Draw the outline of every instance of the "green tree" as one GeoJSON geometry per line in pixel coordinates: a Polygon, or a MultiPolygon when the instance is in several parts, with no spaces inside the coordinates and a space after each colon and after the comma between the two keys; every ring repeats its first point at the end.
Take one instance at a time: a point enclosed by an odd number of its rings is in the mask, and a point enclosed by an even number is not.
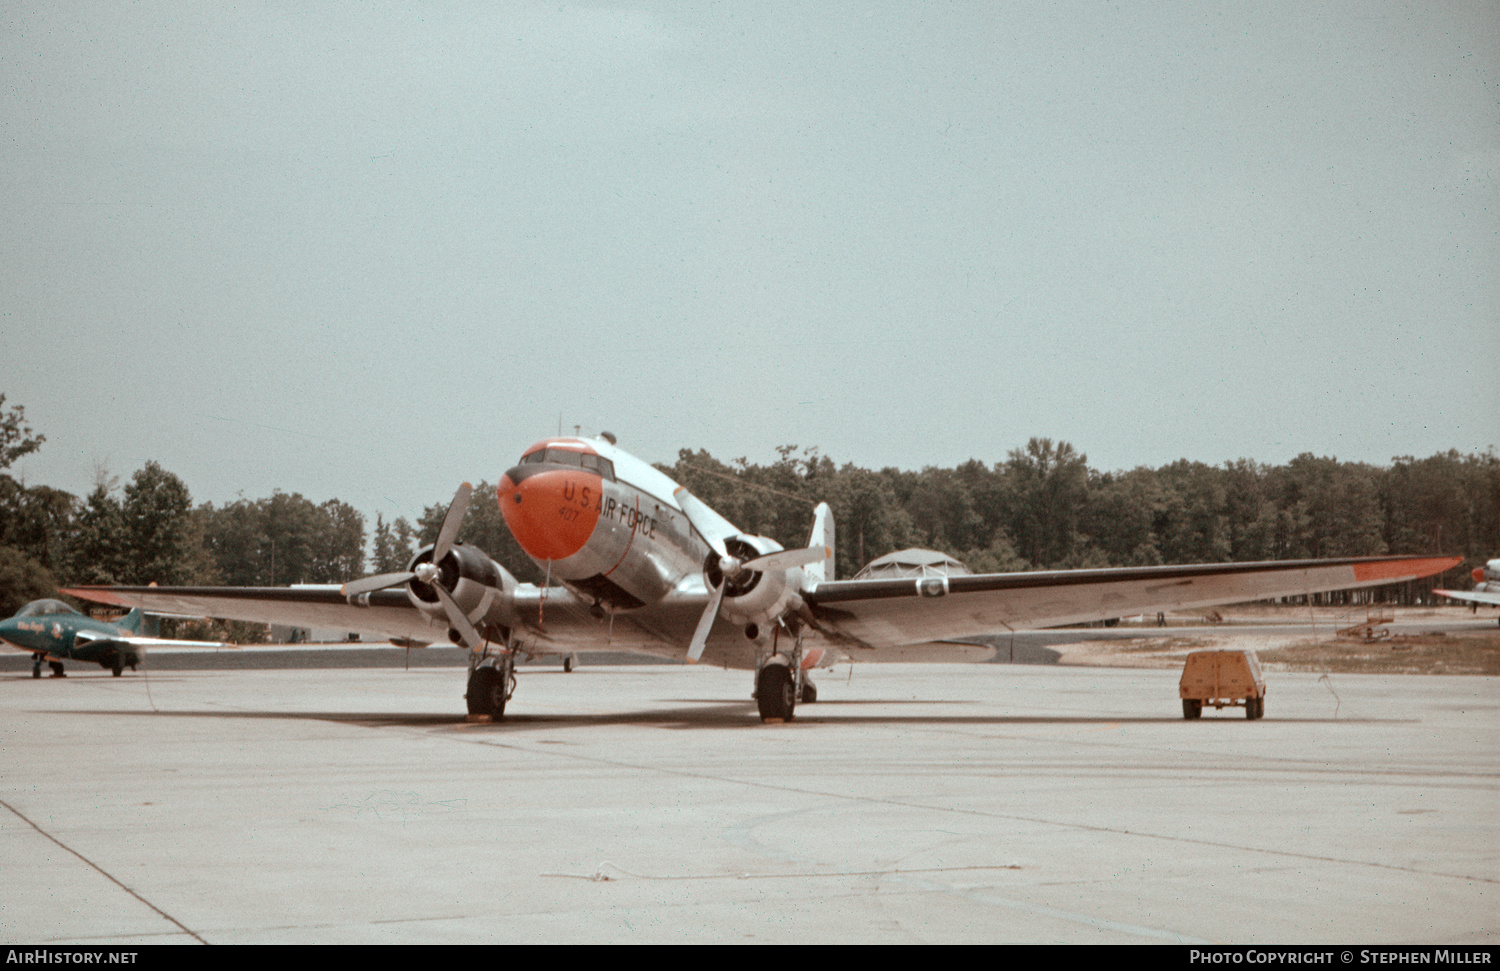
{"type": "Polygon", "coordinates": [[[20,549],[49,569],[55,569],[61,562],[62,550],[72,526],[72,521],[78,507],[78,500],[68,492],[44,486],[24,487],[6,474],[0,473],[0,543],[20,549]]]}
{"type": "Polygon", "coordinates": [[[66,575],[70,582],[81,584],[119,584],[128,582],[129,564],[127,560],[125,534],[120,503],[111,495],[107,484],[101,482],[88,497],[76,518],[66,551],[66,575]]]}
{"type": "Polygon", "coordinates": [[[16,460],[37,450],[45,440],[45,436],[37,434],[24,422],[24,407],[17,405],[9,409],[4,409],[5,395],[0,393],[0,470],[8,468],[16,460]]]}
{"type": "Polygon", "coordinates": [[[1163,504],[1162,489],[1155,470],[1139,468],[1129,472],[1092,475],[1089,490],[1089,503],[1084,522],[1084,530],[1111,565],[1128,566],[1160,565],[1163,560],[1155,529],[1157,515],[1163,504]]]}
{"type": "Polygon", "coordinates": [[[10,617],[29,601],[55,596],[57,587],[54,577],[41,563],[16,548],[0,545],[0,617],[10,617]]]}
{"type": "Polygon", "coordinates": [[[385,523],[381,516],[377,514],[377,521],[373,536],[374,558],[371,571],[378,574],[403,571],[414,554],[413,542],[416,538],[416,532],[404,517],[399,517],[390,524],[385,523]]]}
{"type": "Polygon", "coordinates": [[[173,585],[185,583],[192,579],[195,547],[202,547],[193,529],[191,496],[180,478],[150,461],[126,484],[119,510],[120,541],[123,545],[123,583],[173,585]]]}
{"type": "Polygon", "coordinates": [[[1045,438],[1031,438],[1024,449],[1011,450],[1005,466],[1016,500],[1009,531],[1021,555],[1040,567],[1049,567],[1066,561],[1080,541],[1080,527],[1087,506],[1089,474],[1086,457],[1066,442],[1055,443],[1045,438]]]}
{"type": "Polygon", "coordinates": [[[1162,560],[1169,563],[1200,563],[1221,562],[1229,559],[1231,546],[1229,532],[1223,514],[1227,502],[1223,470],[1198,462],[1180,460],[1158,470],[1155,477],[1159,487],[1153,530],[1162,560]]]}
{"type": "Polygon", "coordinates": [[[254,501],[242,499],[217,509],[205,505],[195,516],[202,525],[202,542],[211,554],[223,583],[239,586],[281,586],[302,583],[338,583],[364,574],[364,516],[347,503],[334,499],[318,505],[296,493],[277,491],[271,497],[254,501]]]}
{"type": "Polygon", "coordinates": [[[317,507],[316,527],[310,543],[311,562],[306,582],[321,583],[341,582],[362,575],[364,571],[364,516],[350,506],[338,500],[330,500],[317,507]]]}

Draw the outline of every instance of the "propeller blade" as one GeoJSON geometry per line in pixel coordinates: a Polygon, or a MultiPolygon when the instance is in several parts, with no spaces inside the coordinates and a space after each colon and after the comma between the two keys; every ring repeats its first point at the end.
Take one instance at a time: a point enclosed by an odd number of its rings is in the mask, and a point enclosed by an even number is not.
{"type": "Polygon", "coordinates": [[[457,535],[468,506],[473,486],[466,481],[458,488],[442,523],[438,537],[433,551],[432,562],[436,564],[441,562],[451,548],[457,535]]]}
{"type": "Polygon", "coordinates": [[[452,627],[458,631],[465,644],[474,652],[478,653],[483,648],[483,642],[477,630],[464,614],[447,590],[439,583],[433,583],[432,588],[437,594],[452,627]]]}
{"type": "Polygon", "coordinates": [[[786,569],[824,561],[831,556],[831,552],[827,546],[812,547],[772,552],[746,561],[742,565],[743,569],[759,572],[767,572],[786,569]]]}
{"type": "Polygon", "coordinates": [[[680,486],[674,494],[688,521],[722,559],[729,556],[724,540],[729,537],[738,535],[739,530],[686,489],[680,486]]]}
{"type": "Polygon", "coordinates": [[[357,580],[351,581],[343,585],[340,592],[344,597],[352,597],[403,584],[414,578],[415,574],[408,572],[401,572],[368,576],[357,580]]]}
{"type": "Polygon", "coordinates": [[[688,663],[695,664],[701,657],[708,637],[718,613],[727,584],[722,583],[715,588],[710,601],[698,624],[689,647],[687,658],[688,663]]]}

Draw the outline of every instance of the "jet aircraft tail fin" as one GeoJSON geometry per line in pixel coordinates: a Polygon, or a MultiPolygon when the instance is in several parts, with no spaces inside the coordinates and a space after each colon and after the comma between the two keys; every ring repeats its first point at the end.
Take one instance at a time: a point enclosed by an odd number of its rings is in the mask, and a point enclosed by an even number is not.
{"type": "Polygon", "coordinates": [[[804,567],[804,572],[813,583],[835,580],[836,561],[835,528],[832,512],[827,503],[819,503],[815,509],[813,528],[807,545],[811,548],[826,547],[829,551],[827,559],[804,567]]]}

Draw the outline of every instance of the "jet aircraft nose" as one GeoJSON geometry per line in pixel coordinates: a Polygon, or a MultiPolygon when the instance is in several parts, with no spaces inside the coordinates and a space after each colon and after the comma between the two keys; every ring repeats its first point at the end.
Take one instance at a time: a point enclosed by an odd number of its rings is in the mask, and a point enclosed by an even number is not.
{"type": "Polygon", "coordinates": [[[602,481],[600,475],[582,469],[545,464],[523,464],[509,470],[503,475],[497,488],[497,498],[507,525],[525,552],[537,561],[556,561],[565,559],[582,549],[594,532],[602,503],[602,481]]]}
{"type": "Polygon", "coordinates": [[[19,621],[15,618],[10,618],[0,622],[0,640],[18,648],[24,648],[26,639],[19,627],[19,621]]]}

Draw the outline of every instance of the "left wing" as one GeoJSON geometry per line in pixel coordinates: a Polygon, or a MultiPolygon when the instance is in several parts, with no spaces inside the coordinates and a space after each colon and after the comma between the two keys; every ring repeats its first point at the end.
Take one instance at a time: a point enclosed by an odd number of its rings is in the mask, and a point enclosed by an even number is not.
{"type": "Polygon", "coordinates": [[[1489,592],[1476,590],[1464,592],[1437,589],[1435,593],[1451,599],[1490,605],[1500,605],[1500,593],[1489,592]]]}
{"type": "MultiPolygon", "coordinates": [[[[1044,628],[1165,610],[1177,610],[1395,583],[1440,573],[1462,562],[1461,557],[1379,557],[973,575],[822,582],[803,594],[819,630],[858,658],[876,659],[881,650],[1009,630],[1044,628]]],[[[896,650],[904,661],[911,652],[896,650]]]]}

